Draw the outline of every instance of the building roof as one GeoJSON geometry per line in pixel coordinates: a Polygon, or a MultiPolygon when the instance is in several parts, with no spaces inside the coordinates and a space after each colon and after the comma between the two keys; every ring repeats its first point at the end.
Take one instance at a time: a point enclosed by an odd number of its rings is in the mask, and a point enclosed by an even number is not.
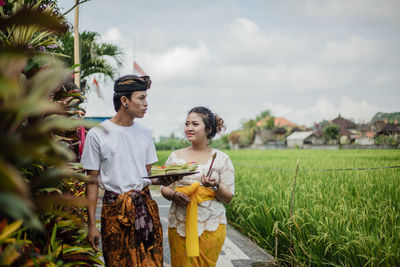
{"type": "MultiPolygon", "coordinates": [[[[293,127],[297,126],[296,124],[282,117],[275,117],[274,120],[274,125],[275,127],[279,127],[288,126],[293,127]]],[[[266,117],[264,118],[263,118],[256,123],[257,126],[259,126],[266,122],[270,117],[266,117]]]]}
{"type": "Polygon", "coordinates": [[[376,134],[372,131],[369,131],[365,133],[365,136],[369,138],[373,138],[375,135],[376,134]]]}
{"type": "Polygon", "coordinates": [[[387,134],[389,135],[393,134],[400,133],[400,125],[398,124],[386,124],[381,130],[376,133],[379,134],[387,134]]]}
{"type": "Polygon", "coordinates": [[[294,132],[288,136],[287,137],[286,139],[289,140],[303,140],[307,138],[308,137],[314,133],[311,131],[297,131],[295,132],[294,132]]]}
{"type": "Polygon", "coordinates": [[[340,127],[342,129],[356,129],[357,127],[357,125],[353,122],[349,120],[345,119],[339,114],[339,116],[333,120],[332,119],[331,123],[336,125],[340,127]]]}
{"type": "Polygon", "coordinates": [[[276,117],[274,121],[274,126],[280,126],[280,127],[284,126],[288,126],[295,127],[296,125],[295,123],[291,122],[286,119],[282,117],[276,117]]]}
{"type": "Polygon", "coordinates": [[[313,132],[314,135],[319,138],[323,136],[323,131],[322,130],[318,130],[318,131],[313,132]]]}

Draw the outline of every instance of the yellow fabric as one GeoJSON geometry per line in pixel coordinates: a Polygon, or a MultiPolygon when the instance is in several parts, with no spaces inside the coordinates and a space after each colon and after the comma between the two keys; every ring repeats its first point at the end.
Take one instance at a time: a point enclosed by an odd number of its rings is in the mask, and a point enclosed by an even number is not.
{"type": "Polygon", "coordinates": [[[176,191],[183,193],[189,197],[190,201],[187,207],[186,214],[186,248],[188,257],[199,257],[199,245],[197,224],[198,214],[198,204],[204,201],[214,199],[215,197],[215,192],[209,188],[203,187],[197,182],[189,186],[179,187],[176,188],[176,191]]]}
{"type": "Polygon", "coordinates": [[[220,224],[216,231],[204,231],[199,238],[200,253],[199,257],[188,257],[186,253],[186,248],[185,237],[181,237],[177,232],[176,228],[168,228],[168,237],[170,249],[171,259],[171,267],[205,267],[216,266],[217,260],[223,246],[226,234],[226,225],[220,224]]]}

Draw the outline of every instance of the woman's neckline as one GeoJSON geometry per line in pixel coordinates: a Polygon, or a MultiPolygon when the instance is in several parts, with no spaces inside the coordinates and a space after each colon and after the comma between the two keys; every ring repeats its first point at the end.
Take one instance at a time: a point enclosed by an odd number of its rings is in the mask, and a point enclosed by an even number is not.
{"type": "MultiPolygon", "coordinates": [[[[214,150],[216,153],[216,149],[212,148],[211,149],[211,156],[206,163],[202,164],[201,163],[197,163],[197,164],[202,166],[207,165],[209,165],[207,164],[211,161],[213,153],[214,153],[214,150]]],[[[189,162],[185,159],[180,157],[179,157],[177,153],[174,151],[175,154],[177,158],[183,160],[187,163],[189,162]]]]}

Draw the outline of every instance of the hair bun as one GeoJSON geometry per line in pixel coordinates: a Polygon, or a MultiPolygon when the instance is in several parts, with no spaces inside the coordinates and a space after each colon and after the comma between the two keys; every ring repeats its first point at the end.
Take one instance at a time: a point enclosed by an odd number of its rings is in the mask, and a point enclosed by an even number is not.
{"type": "Polygon", "coordinates": [[[224,120],[216,113],[214,113],[214,115],[216,122],[216,127],[217,133],[219,133],[226,130],[226,125],[225,127],[224,120]]]}

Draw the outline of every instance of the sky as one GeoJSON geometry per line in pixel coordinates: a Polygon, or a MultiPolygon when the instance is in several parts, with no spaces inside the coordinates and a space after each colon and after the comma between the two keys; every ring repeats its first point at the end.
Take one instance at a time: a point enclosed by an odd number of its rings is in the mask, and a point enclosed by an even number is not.
{"type": "MultiPolygon", "coordinates": [[[[359,123],[369,121],[376,112],[400,112],[400,0],[250,0],[204,0],[136,1],[130,0],[92,0],[81,5],[79,30],[95,31],[100,34],[100,41],[118,45],[124,51],[123,66],[118,69],[119,76],[133,73],[134,59],[152,79],[152,86],[148,93],[149,109],[144,118],[137,121],[152,130],[155,138],[173,133],[181,138],[187,113],[194,106],[206,106],[223,118],[227,126],[226,133],[239,129],[243,121],[254,118],[267,108],[275,117],[283,117],[299,125],[311,126],[316,122],[335,119],[338,115],[359,123]]],[[[104,99],[99,98],[94,92],[88,94],[87,116],[111,116],[115,114],[112,101],[113,82],[100,80],[100,86],[104,99]]],[[[59,0],[60,11],[67,11],[76,0],[59,0]]],[[[72,24],[74,17],[74,11],[67,18],[72,24]]]]}

